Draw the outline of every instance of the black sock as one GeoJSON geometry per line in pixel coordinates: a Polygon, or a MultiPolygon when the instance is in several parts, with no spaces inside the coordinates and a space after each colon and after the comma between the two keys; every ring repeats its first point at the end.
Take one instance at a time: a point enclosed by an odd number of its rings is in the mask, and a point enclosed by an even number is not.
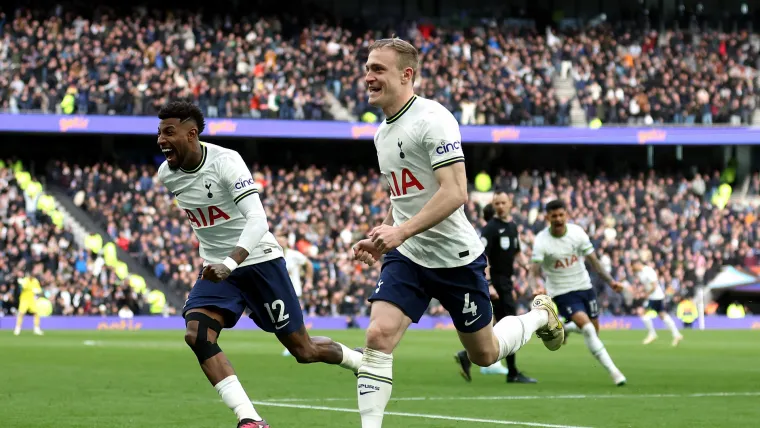
{"type": "Polygon", "coordinates": [[[506,357],[507,367],[509,372],[508,375],[510,376],[514,376],[518,374],[518,371],[515,362],[515,356],[516,355],[512,354],[506,357]]]}

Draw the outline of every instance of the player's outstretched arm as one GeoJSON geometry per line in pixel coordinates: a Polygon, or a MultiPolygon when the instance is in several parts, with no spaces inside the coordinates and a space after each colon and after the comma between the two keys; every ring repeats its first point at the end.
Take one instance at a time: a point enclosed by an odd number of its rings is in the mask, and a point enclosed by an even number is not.
{"type": "Polygon", "coordinates": [[[594,270],[602,277],[602,279],[615,289],[616,291],[620,291],[623,287],[620,283],[614,280],[609,273],[607,273],[594,253],[591,253],[586,256],[586,259],[594,270]]]}
{"type": "Polygon", "coordinates": [[[450,216],[458,209],[468,201],[466,173],[464,163],[460,162],[434,170],[440,187],[434,195],[423,207],[419,213],[400,226],[407,238],[414,236],[431,228],[450,216]]]}

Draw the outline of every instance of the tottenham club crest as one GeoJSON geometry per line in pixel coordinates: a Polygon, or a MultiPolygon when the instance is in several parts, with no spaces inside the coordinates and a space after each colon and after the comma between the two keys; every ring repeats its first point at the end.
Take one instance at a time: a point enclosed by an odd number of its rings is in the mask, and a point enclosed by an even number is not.
{"type": "Polygon", "coordinates": [[[399,138],[397,145],[398,143],[399,151],[400,151],[399,154],[400,158],[403,159],[405,158],[405,155],[403,151],[402,146],[403,143],[402,143],[399,138]]]}
{"type": "Polygon", "coordinates": [[[211,191],[211,189],[212,183],[206,180],[204,180],[204,186],[207,190],[208,191],[207,196],[209,198],[213,198],[213,194],[211,191]]]}

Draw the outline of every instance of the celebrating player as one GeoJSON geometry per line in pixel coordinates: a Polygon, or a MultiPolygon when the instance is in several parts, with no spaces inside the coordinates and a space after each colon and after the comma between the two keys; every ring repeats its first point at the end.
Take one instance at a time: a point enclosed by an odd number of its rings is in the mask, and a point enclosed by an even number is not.
{"type": "Polygon", "coordinates": [[[381,428],[385,408],[391,396],[393,352],[409,325],[420,320],[432,298],[437,298],[450,314],[470,360],[479,366],[487,366],[517,351],[536,332],[551,351],[559,349],[563,340],[562,324],[548,296],[535,297],[532,311],[519,317],[506,317],[493,327],[488,284],[485,277],[486,255],[477,233],[465,216],[463,206],[468,197],[464,160],[458,123],[451,113],[437,102],[418,97],[413,93],[413,85],[418,69],[418,52],[410,43],[394,38],[375,41],[369,48],[365,79],[369,90],[369,103],[382,109],[387,118],[376,131],[375,142],[381,172],[389,182],[392,207],[383,224],[371,230],[368,237],[353,246],[355,258],[371,265],[385,254],[379,282],[369,299],[372,303],[370,323],[366,332],[366,346],[358,376],[358,402],[363,428],[381,428]]]}
{"type": "Polygon", "coordinates": [[[250,172],[240,155],[235,151],[199,141],[198,136],[204,129],[204,119],[200,110],[190,102],[176,101],[164,106],[159,112],[158,144],[167,159],[159,168],[158,179],[175,195],[178,205],[184,210],[200,244],[200,255],[205,260],[203,269],[192,289],[183,309],[186,326],[185,340],[195,354],[204,372],[223,400],[238,417],[238,428],[264,428],[269,426],[256,411],[217,342],[221,329],[234,327],[247,307],[251,317],[262,330],[275,334],[280,341],[300,363],[323,362],[340,366],[356,372],[361,362],[361,354],[325,337],[310,337],[305,328],[300,305],[287,271],[282,250],[269,230],[266,215],[250,172]]]}
{"type": "Polygon", "coordinates": [[[584,263],[584,258],[588,260],[596,272],[609,284],[617,290],[622,289],[622,285],[613,279],[603,268],[594,253],[594,247],[585,231],[577,225],[567,223],[567,213],[564,203],[557,199],[548,203],[545,208],[550,226],[538,233],[535,239],[532,254],[529,281],[532,288],[537,291],[537,278],[541,275],[542,267],[546,275],[545,288],[556,304],[561,315],[567,320],[573,320],[565,324],[565,330],[583,333],[586,345],[594,357],[606,368],[616,384],[621,387],[627,380],[622,373],[615,365],[598,336],[599,327],[598,322],[599,309],[595,291],[592,287],[589,275],[584,263]]]}
{"type": "Polygon", "coordinates": [[[677,346],[683,338],[674,321],[667,311],[664,300],[665,296],[661,286],[658,281],[657,275],[655,271],[652,267],[645,264],[640,260],[635,260],[632,267],[638,278],[648,295],[648,299],[645,307],[640,308],[639,314],[641,319],[647,328],[648,334],[642,344],[649,344],[658,338],[658,337],[653,325],[652,318],[647,314],[648,310],[652,310],[656,312],[670,331],[672,335],[672,346],[677,346]]]}
{"type": "MultiPolygon", "coordinates": [[[[517,226],[511,219],[511,200],[505,191],[495,191],[491,204],[485,207],[495,211],[494,214],[484,212],[487,223],[481,233],[481,240],[484,245],[488,261],[488,272],[496,296],[492,296],[494,319],[497,322],[507,316],[513,316],[517,314],[516,303],[513,296],[514,290],[512,280],[514,269],[515,257],[522,257],[517,226]]],[[[537,383],[535,379],[526,376],[517,369],[515,359],[515,354],[511,354],[506,357],[507,365],[506,371],[499,360],[490,367],[482,367],[480,372],[485,374],[496,373],[506,373],[508,383],[537,383]]],[[[460,351],[455,357],[462,375],[467,381],[471,381],[471,363],[467,357],[466,351],[460,351]]]]}

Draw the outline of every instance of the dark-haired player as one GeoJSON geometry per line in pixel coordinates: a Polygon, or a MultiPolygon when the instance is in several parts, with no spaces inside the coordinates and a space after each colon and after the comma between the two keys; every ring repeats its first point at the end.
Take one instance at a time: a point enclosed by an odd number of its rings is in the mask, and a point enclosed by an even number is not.
{"type": "Polygon", "coordinates": [[[545,287],[547,293],[552,297],[560,314],[567,320],[573,321],[566,323],[565,330],[582,333],[587,346],[591,353],[608,371],[614,382],[619,386],[625,384],[626,378],[615,365],[598,336],[598,321],[599,309],[597,299],[584,260],[588,260],[590,264],[599,275],[617,291],[624,287],[612,278],[603,268],[594,253],[594,247],[585,231],[577,225],[568,223],[566,207],[562,201],[554,200],[545,205],[546,213],[550,226],[538,233],[534,242],[529,279],[533,290],[537,290],[536,280],[541,274],[542,268],[546,275],[545,287]]]}
{"type": "MultiPolygon", "coordinates": [[[[481,232],[481,240],[485,247],[485,252],[488,259],[489,274],[492,286],[496,294],[492,299],[494,310],[494,322],[499,321],[507,316],[517,316],[517,310],[516,303],[513,296],[514,291],[512,278],[514,271],[514,265],[517,257],[521,257],[519,237],[517,224],[511,220],[511,198],[505,191],[496,191],[490,204],[484,210],[484,214],[487,224],[481,232]]],[[[506,357],[507,366],[506,370],[499,360],[489,367],[481,367],[481,374],[506,374],[508,383],[536,383],[536,380],[525,375],[518,370],[516,364],[516,354],[511,354],[506,357]]],[[[472,364],[467,356],[466,351],[462,350],[455,357],[462,375],[468,382],[472,380],[471,373],[472,364]]],[[[522,265],[526,264],[521,260],[522,265]]]]}
{"type": "Polygon", "coordinates": [[[327,338],[309,336],[305,328],[300,306],[286,268],[282,249],[268,229],[267,219],[250,171],[240,155],[232,150],[199,141],[199,135],[204,129],[204,118],[199,108],[189,102],[177,101],[165,105],[159,112],[158,144],[166,159],[157,172],[159,179],[176,198],[178,205],[184,210],[200,244],[200,255],[205,260],[203,269],[192,289],[182,311],[186,322],[185,340],[195,354],[204,372],[223,400],[239,419],[238,428],[264,428],[269,426],[258,414],[240,383],[229,361],[216,343],[221,329],[234,327],[246,308],[250,309],[252,319],[262,330],[275,334],[280,341],[300,363],[324,362],[337,365],[356,372],[361,362],[361,354],[327,338]]]}

